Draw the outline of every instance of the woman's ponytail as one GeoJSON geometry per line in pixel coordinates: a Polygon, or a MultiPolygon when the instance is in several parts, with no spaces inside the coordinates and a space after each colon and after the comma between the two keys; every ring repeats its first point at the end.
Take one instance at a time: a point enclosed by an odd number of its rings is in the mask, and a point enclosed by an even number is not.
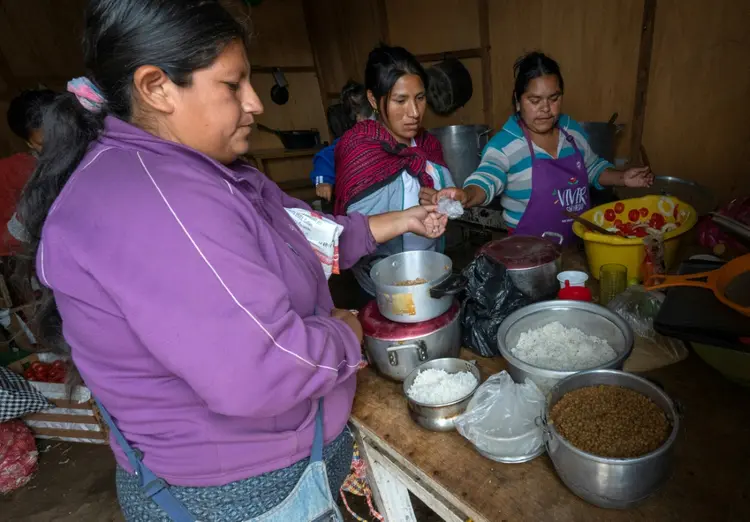
{"type": "MultiPolygon", "coordinates": [[[[17,264],[17,274],[34,274],[34,265],[41,238],[42,229],[50,208],[87,151],[92,141],[96,139],[103,127],[103,114],[91,112],[83,107],[75,95],[67,92],[59,95],[43,112],[43,148],[36,167],[22,194],[17,213],[25,229],[28,243],[27,255],[20,257],[17,264]]],[[[33,325],[42,349],[69,353],[69,349],[62,336],[61,320],[51,291],[44,286],[42,297],[34,314],[33,325]]]]}

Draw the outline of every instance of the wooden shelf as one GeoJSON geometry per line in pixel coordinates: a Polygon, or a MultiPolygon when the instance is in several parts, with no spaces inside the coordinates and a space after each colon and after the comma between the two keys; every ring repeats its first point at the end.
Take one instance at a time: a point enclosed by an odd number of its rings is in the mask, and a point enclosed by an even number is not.
{"type": "Polygon", "coordinates": [[[250,150],[246,154],[246,156],[259,160],[280,159],[299,157],[313,156],[325,147],[321,146],[321,147],[305,149],[286,149],[282,148],[250,150]]]}

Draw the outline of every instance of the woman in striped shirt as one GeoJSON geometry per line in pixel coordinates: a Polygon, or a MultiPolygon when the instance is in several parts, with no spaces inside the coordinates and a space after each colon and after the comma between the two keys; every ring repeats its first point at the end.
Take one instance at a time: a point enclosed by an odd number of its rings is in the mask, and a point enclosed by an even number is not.
{"type": "Polygon", "coordinates": [[[486,146],[479,168],[464,182],[463,189],[446,189],[433,194],[433,202],[446,196],[461,201],[466,208],[489,203],[499,195],[504,209],[503,217],[508,229],[518,234],[541,236],[546,233],[559,234],[566,243],[572,238],[572,220],[564,215],[564,210],[579,214],[590,207],[589,184],[600,190],[604,186],[620,186],[641,187],[648,186],[654,181],[649,167],[633,168],[622,171],[615,170],[614,166],[593,152],[580,125],[568,116],[561,113],[564,84],[559,66],[554,60],[539,52],[532,52],[519,59],[514,66],[515,84],[513,99],[516,112],[510,117],[501,130],[486,146]]]}

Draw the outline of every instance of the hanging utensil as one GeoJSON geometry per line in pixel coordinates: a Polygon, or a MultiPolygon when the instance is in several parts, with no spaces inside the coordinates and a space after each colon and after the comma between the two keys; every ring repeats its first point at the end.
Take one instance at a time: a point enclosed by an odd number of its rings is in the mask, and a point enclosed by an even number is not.
{"type": "Polygon", "coordinates": [[[619,113],[618,112],[614,112],[608,121],[608,125],[615,125],[615,121],[616,121],[619,115],[619,113]]]}
{"type": "Polygon", "coordinates": [[[684,286],[711,289],[717,299],[727,306],[745,315],[750,317],[750,253],[734,259],[717,270],[688,275],[674,276],[653,275],[647,279],[644,286],[650,290],[684,286]]]}
{"type": "Polygon", "coordinates": [[[283,105],[287,103],[289,99],[288,83],[283,72],[280,68],[275,68],[273,71],[273,76],[275,84],[272,86],[270,95],[273,102],[278,105],[283,105]]]}
{"type": "Polygon", "coordinates": [[[612,236],[617,235],[616,233],[599,226],[588,220],[570,211],[563,210],[563,214],[568,217],[580,223],[584,226],[593,231],[599,233],[612,236]]]}
{"type": "Polygon", "coordinates": [[[280,138],[285,149],[291,149],[289,150],[314,148],[320,145],[320,135],[318,131],[314,129],[306,130],[291,130],[285,131],[273,129],[260,123],[256,123],[257,128],[262,131],[274,134],[280,138]]]}

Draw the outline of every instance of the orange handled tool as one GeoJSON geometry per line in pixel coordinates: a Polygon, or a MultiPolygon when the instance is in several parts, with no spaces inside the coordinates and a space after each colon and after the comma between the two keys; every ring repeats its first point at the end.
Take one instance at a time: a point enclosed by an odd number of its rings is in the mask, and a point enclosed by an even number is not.
{"type": "Polygon", "coordinates": [[[650,290],[682,286],[704,288],[712,290],[715,296],[724,304],[746,316],[750,316],[750,254],[746,254],[733,260],[714,271],[678,276],[653,275],[647,279],[644,285],[650,290]]]}

